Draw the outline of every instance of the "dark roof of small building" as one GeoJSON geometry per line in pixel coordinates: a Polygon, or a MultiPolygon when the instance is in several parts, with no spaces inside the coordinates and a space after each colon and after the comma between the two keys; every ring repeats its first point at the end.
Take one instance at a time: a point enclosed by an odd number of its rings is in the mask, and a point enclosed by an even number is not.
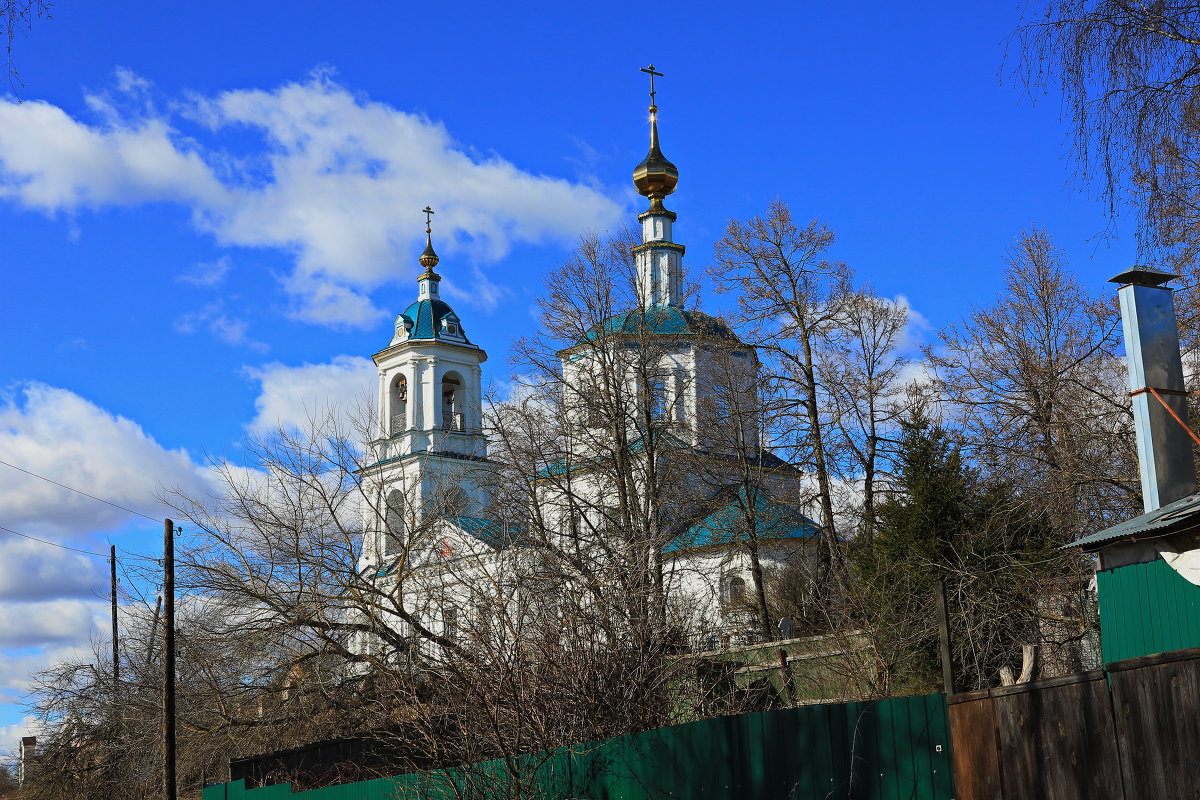
{"type": "Polygon", "coordinates": [[[1175,501],[1159,508],[1072,542],[1068,547],[1081,547],[1087,551],[1094,551],[1104,546],[1124,540],[1155,538],[1192,530],[1200,526],[1200,491],[1175,501]]]}

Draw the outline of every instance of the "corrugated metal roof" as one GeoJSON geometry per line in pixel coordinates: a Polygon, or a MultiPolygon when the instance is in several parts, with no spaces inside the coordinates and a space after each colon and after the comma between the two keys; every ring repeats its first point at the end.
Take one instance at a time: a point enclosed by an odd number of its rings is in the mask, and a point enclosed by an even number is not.
{"type": "Polygon", "coordinates": [[[1149,512],[1073,542],[1068,547],[1081,547],[1088,551],[1123,539],[1146,538],[1165,536],[1200,524],[1200,491],[1149,512]]]}
{"type": "Polygon", "coordinates": [[[596,341],[615,334],[638,335],[694,335],[737,342],[737,337],[723,321],[701,312],[670,306],[655,305],[647,309],[634,309],[611,317],[588,332],[585,339],[589,341],[596,341]]]}
{"type": "MultiPolygon", "coordinates": [[[[677,552],[700,547],[727,545],[746,541],[748,537],[747,522],[750,503],[746,487],[742,487],[735,498],[703,518],[666,546],[664,552],[677,552]]],[[[753,509],[756,527],[755,538],[759,540],[800,539],[815,538],[820,532],[818,525],[795,508],[773,498],[766,491],[759,490],[754,493],[753,509]]]]}

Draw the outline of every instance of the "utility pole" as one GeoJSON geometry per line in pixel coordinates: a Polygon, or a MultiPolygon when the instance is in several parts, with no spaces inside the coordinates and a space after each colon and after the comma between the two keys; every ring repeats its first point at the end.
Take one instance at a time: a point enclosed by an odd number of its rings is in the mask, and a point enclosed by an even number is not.
{"type": "Polygon", "coordinates": [[[935,596],[939,628],[939,648],[942,668],[944,691],[947,697],[955,693],[953,669],[951,658],[951,649],[950,630],[946,594],[945,578],[939,578],[935,588],[935,596]]]}
{"type": "Polygon", "coordinates": [[[111,609],[113,672],[114,698],[119,691],[120,679],[118,612],[116,547],[111,544],[110,551],[111,585],[111,609]]]}
{"type": "Polygon", "coordinates": [[[174,602],[175,598],[174,575],[174,527],[172,519],[164,519],[164,526],[163,640],[164,650],[164,686],[163,690],[164,800],[176,800],[175,685],[174,602]]]}

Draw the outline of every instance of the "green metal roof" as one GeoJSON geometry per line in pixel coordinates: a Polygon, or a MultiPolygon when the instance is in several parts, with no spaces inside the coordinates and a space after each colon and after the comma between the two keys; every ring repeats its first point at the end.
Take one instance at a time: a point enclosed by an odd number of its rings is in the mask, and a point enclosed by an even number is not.
{"type": "MultiPolygon", "coordinates": [[[[751,507],[748,490],[742,486],[735,499],[722,505],[690,527],[664,548],[664,552],[678,552],[702,547],[727,545],[747,541],[750,534],[747,521],[751,507]]],[[[755,539],[760,540],[809,539],[817,537],[820,532],[819,526],[794,507],[773,498],[761,489],[754,492],[753,513],[755,539]]]]}
{"type": "Polygon", "coordinates": [[[460,320],[448,304],[438,299],[423,299],[414,302],[401,314],[397,317],[396,323],[398,327],[404,320],[408,323],[405,327],[410,327],[409,340],[429,339],[459,342],[458,338],[450,339],[444,336],[444,330],[441,323],[447,317],[453,315],[458,324],[462,340],[469,344],[460,320]]]}
{"type": "Polygon", "coordinates": [[[611,317],[590,330],[584,338],[588,341],[595,341],[611,335],[686,335],[701,336],[735,342],[740,341],[730,328],[721,320],[701,312],[670,306],[656,305],[646,309],[634,309],[611,317]]]}
{"type": "Polygon", "coordinates": [[[1139,538],[1155,538],[1192,529],[1200,525],[1200,492],[1192,494],[1149,512],[1072,542],[1068,547],[1081,547],[1086,550],[1092,551],[1119,540],[1139,538]]]}

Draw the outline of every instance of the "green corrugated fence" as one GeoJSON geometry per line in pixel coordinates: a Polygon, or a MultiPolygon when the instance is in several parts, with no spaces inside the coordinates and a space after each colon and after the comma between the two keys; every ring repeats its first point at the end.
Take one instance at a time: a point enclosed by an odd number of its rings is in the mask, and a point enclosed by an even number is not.
{"type": "MultiPolygon", "coordinates": [[[[429,798],[439,800],[461,797],[510,798],[518,781],[528,789],[520,796],[534,799],[640,800],[654,798],[738,798],[742,800],[799,800],[837,798],[848,800],[948,800],[954,796],[945,695],[938,694],[876,701],[812,706],[717,718],[639,733],[522,758],[521,767],[514,771],[498,760],[466,768],[353,783],[297,793],[302,800],[383,800],[387,798],[429,798]]],[[[293,797],[288,783],[249,790],[239,781],[205,788],[202,800],[282,800],[293,797]]]]}
{"type": "Polygon", "coordinates": [[[1097,573],[1102,652],[1104,664],[1141,656],[1200,646],[1200,588],[1184,579],[1162,559],[1146,563],[1132,564],[1097,573]]]}

